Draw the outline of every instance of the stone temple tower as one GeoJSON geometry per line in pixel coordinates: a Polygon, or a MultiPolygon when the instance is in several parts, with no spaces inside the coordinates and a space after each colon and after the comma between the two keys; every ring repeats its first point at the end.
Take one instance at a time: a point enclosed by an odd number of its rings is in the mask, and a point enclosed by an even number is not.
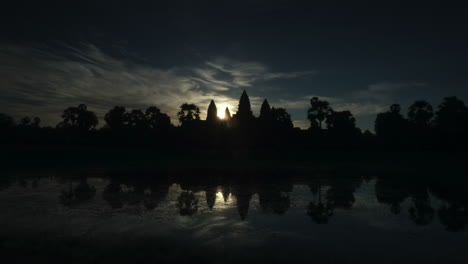
{"type": "Polygon", "coordinates": [[[226,107],[225,112],[224,119],[228,121],[231,119],[231,115],[228,107],[226,107]]]}
{"type": "Polygon", "coordinates": [[[237,118],[239,122],[250,120],[254,118],[251,108],[251,106],[249,98],[245,90],[244,90],[241,96],[238,107],[238,110],[236,114],[236,118],[237,118]]]}
{"type": "Polygon", "coordinates": [[[217,108],[214,102],[214,100],[211,100],[211,101],[208,108],[206,121],[209,122],[216,122],[218,120],[217,113],[217,108]]]}

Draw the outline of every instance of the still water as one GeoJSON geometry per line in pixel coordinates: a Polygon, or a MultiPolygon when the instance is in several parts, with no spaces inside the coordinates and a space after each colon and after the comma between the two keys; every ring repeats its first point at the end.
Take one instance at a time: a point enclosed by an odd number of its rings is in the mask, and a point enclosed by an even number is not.
{"type": "Polygon", "coordinates": [[[97,169],[82,171],[11,172],[0,179],[0,248],[3,258],[31,262],[63,262],[72,263],[95,262],[134,263],[151,261],[205,263],[269,262],[368,263],[468,263],[468,195],[465,181],[410,180],[406,177],[381,177],[356,174],[318,173],[307,175],[263,175],[259,177],[246,173],[246,177],[229,177],[220,172],[187,173],[173,175],[159,172],[127,173],[97,169]]]}

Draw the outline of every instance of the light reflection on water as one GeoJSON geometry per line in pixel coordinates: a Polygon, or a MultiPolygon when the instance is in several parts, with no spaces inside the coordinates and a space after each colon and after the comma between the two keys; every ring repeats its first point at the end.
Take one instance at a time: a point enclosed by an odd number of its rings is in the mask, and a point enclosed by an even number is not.
{"type": "Polygon", "coordinates": [[[248,256],[252,260],[302,261],[307,262],[313,258],[324,261],[386,261],[463,262],[468,255],[464,249],[468,237],[464,227],[468,224],[467,197],[462,186],[443,186],[421,181],[411,182],[401,179],[324,176],[305,178],[258,179],[252,178],[237,180],[218,177],[207,180],[179,177],[117,177],[96,173],[89,177],[45,173],[26,175],[19,174],[1,182],[0,201],[0,249],[10,252],[22,251],[39,242],[44,245],[35,254],[46,254],[50,250],[57,254],[57,243],[67,245],[89,255],[107,255],[106,250],[118,248],[122,252],[144,251],[159,260],[174,261],[193,260],[194,256],[202,260],[211,260],[221,256],[228,262],[248,256]]]}

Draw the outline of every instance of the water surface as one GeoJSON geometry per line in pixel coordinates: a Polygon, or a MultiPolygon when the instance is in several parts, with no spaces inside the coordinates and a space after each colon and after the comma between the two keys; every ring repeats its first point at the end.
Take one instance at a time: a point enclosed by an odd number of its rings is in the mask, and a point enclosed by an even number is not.
{"type": "Polygon", "coordinates": [[[227,263],[240,261],[301,262],[317,261],[324,263],[344,262],[387,263],[401,262],[426,263],[467,263],[468,234],[465,227],[468,223],[468,197],[464,181],[401,177],[373,176],[356,173],[313,173],[306,175],[250,174],[244,171],[245,177],[234,177],[228,173],[204,171],[199,173],[124,172],[98,169],[81,171],[46,170],[37,172],[11,172],[0,181],[0,250],[4,256],[24,261],[91,262],[103,261],[124,262],[146,262],[150,260],[176,262],[227,263]]]}

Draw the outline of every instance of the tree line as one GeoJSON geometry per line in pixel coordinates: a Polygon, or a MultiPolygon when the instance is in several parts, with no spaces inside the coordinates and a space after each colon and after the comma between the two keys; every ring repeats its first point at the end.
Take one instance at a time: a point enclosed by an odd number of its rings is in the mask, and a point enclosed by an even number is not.
{"type": "Polygon", "coordinates": [[[252,111],[249,97],[244,90],[240,98],[237,112],[232,115],[226,106],[224,119],[218,118],[216,105],[213,100],[209,103],[206,120],[201,120],[199,107],[195,104],[183,103],[177,115],[179,126],[174,126],[168,115],[155,106],[151,106],[143,111],[138,109],[128,110],[123,106],[116,106],[108,111],[104,117],[105,124],[98,129],[99,121],[95,113],[89,110],[84,104],[64,109],[60,122],[54,127],[40,127],[40,117],[23,117],[17,124],[10,115],[0,113],[0,131],[3,135],[0,143],[85,144],[128,145],[148,145],[156,144],[160,146],[174,145],[227,148],[237,146],[264,148],[275,147],[294,148],[307,147],[320,149],[327,148],[373,148],[396,149],[463,149],[467,146],[468,118],[468,108],[463,101],[454,96],[444,98],[442,102],[436,109],[426,101],[420,99],[409,106],[405,117],[399,104],[392,104],[386,112],[380,113],[376,116],[373,133],[368,130],[363,132],[356,125],[356,121],[351,111],[335,111],[327,101],[314,97],[310,100],[310,106],[307,112],[307,118],[310,122],[310,128],[306,130],[294,128],[290,115],[286,109],[271,107],[266,98],[261,105],[259,116],[255,117],[252,111]]]}

